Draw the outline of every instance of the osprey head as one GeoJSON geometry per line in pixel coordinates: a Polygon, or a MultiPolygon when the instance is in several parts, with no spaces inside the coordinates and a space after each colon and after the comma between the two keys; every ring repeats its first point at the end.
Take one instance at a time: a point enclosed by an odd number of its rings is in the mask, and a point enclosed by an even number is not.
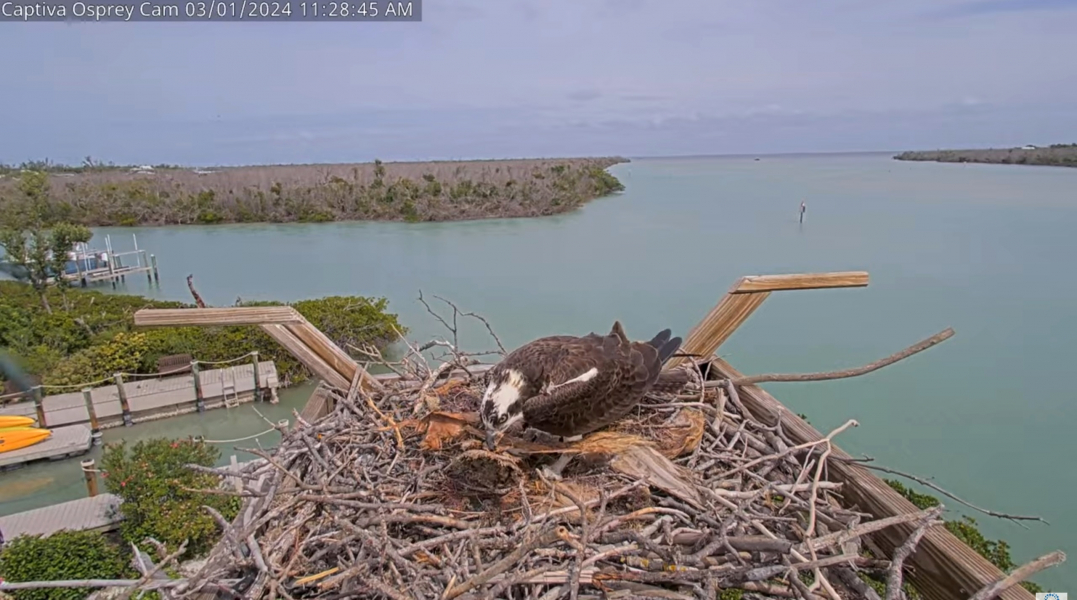
{"type": "Polygon", "coordinates": [[[486,443],[490,450],[494,450],[497,434],[503,432],[510,426],[523,418],[523,402],[531,395],[529,391],[530,385],[519,371],[509,368],[492,373],[483,397],[480,413],[486,433],[486,443]]]}

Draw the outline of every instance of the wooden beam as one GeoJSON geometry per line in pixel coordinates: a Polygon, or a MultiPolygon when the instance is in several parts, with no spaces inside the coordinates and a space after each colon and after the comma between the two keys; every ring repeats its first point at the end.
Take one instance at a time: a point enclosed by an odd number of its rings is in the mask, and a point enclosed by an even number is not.
{"type": "Polygon", "coordinates": [[[348,389],[357,371],[362,372],[364,388],[381,391],[385,388],[364,370],[342,349],[292,307],[271,306],[267,307],[247,307],[172,309],[141,309],[134,314],[135,327],[258,325],[294,355],[319,377],[337,387],[348,389]]]}
{"type": "MultiPolygon", "coordinates": [[[[705,357],[712,355],[769,296],[769,291],[749,294],[739,294],[727,293],[708,315],[693,328],[680,348],[680,352],[689,353],[705,357]]],[[[676,355],[666,363],[666,368],[672,368],[687,359],[676,355]]]]}
{"type": "Polygon", "coordinates": [[[863,287],[869,285],[869,273],[862,271],[843,272],[749,276],[741,278],[730,292],[736,294],[790,290],[859,287],[863,287]]]}
{"type": "MultiPolygon", "coordinates": [[[[910,581],[929,600],[966,600],[984,586],[1004,576],[1000,570],[940,525],[928,531],[908,561],[911,566],[910,581]]],[[[868,469],[844,460],[852,457],[834,446],[827,467],[831,478],[844,483],[842,493],[848,506],[855,505],[879,519],[918,511],[916,507],[868,469]]],[[[797,444],[821,440],[824,436],[761,388],[754,385],[738,386],[740,400],[756,420],[768,426],[775,426],[780,411],[783,431],[797,444]]],[[[885,529],[873,535],[872,539],[888,556],[908,538],[914,528],[910,523],[885,529]]],[[[737,378],[743,375],[722,359],[714,358],[710,370],[723,378],[737,378]]],[[[999,595],[1000,600],[1034,600],[1033,595],[1020,586],[1013,586],[999,595]]]]}
{"type": "MultiPolygon", "coordinates": [[[[727,293],[690,332],[681,347],[681,352],[707,357],[713,354],[755,311],[769,296],[772,291],[866,286],[868,282],[868,272],[835,272],[823,273],[753,276],[743,277],[737,280],[727,293]]],[[[684,362],[686,358],[678,356],[667,361],[665,368],[673,368],[684,362]]]]}
{"type": "MultiPolygon", "coordinates": [[[[311,423],[329,414],[333,407],[333,403],[329,396],[329,389],[323,385],[318,385],[308,399],[300,413],[300,417],[307,422],[311,423]]],[[[300,423],[296,423],[297,428],[300,423]]]]}
{"type": "Polygon", "coordinates": [[[319,377],[334,387],[346,390],[350,387],[350,381],[344,379],[344,377],[284,326],[279,324],[260,325],[264,331],[272,337],[319,377]]]}
{"type": "Polygon", "coordinates": [[[139,327],[192,326],[224,326],[278,324],[297,322],[303,317],[291,307],[272,306],[265,307],[190,308],[180,309],[139,309],[134,315],[134,326],[139,327]]]}
{"type": "Polygon", "coordinates": [[[346,353],[322,332],[304,319],[300,322],[285,325],[289,332],[300,340],[346,380],[350,384],[342,389],[348,389],[357,372],[361,373],[363,387],[369,390],[384,391],[384,386],[363,369],[346,353]]]}

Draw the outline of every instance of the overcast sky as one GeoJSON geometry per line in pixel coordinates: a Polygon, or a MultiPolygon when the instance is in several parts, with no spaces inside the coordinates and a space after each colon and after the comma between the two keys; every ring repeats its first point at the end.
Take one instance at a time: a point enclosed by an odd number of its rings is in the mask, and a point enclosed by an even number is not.
{"type": "Polygon", "coordinates": [[[0,54],[4,59],[0,106],[0,162],[42,158],[77,163],[86,155],[122,163],[232,164],[611,154],[632,156],[903,149],[1077,142],[1077,0],[460,0],[425,0],[422,23],[206,23],[0,24],[0,54]]]}

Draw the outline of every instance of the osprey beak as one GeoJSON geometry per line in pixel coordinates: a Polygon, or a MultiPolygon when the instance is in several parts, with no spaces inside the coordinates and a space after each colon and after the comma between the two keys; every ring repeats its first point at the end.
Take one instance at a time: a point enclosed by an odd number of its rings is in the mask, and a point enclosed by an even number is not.
{"type": "Polygon", "coordinates": [[[494,451],[496,448],[496,442],[497,430],[491,429],[486,431],[486,445],[489,451],[494,451]]]}

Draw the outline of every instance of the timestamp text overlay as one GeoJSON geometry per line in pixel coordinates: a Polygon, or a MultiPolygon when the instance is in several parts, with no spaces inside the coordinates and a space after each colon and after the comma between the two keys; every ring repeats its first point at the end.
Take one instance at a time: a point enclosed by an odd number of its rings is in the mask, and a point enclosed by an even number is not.
{"type": "Polygon", "coordinates": [[[422,20],[422,0],[162,0],[130,0],[126,1],[92,0],[63,0],[59,2],[32,2],[24,0],[0,0],[0,22],[122,22],[127,21],[150,22],[216,21],[345,22],[418,22],[422,20]]]}

